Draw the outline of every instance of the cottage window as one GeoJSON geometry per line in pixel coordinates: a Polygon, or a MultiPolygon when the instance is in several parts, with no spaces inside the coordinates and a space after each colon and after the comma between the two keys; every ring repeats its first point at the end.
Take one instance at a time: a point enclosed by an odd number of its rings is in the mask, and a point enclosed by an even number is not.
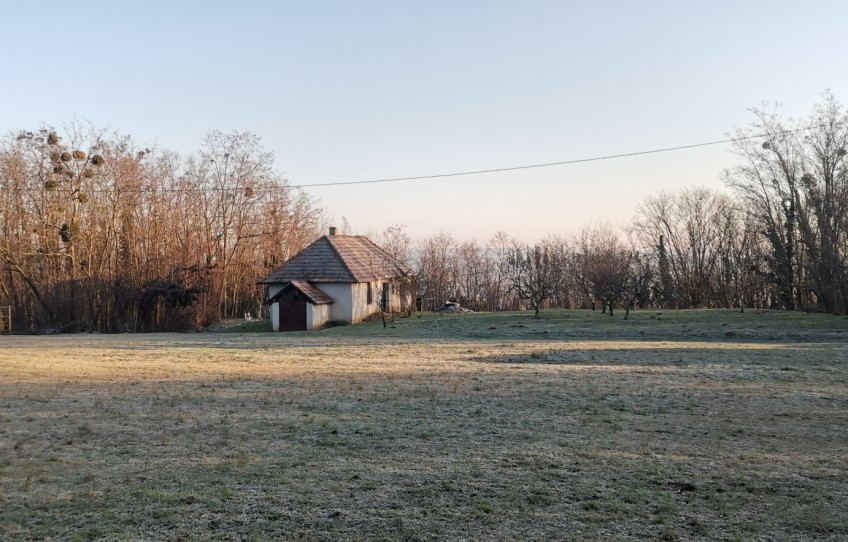
{"type": "Polygon", "coordinates": [[[373,303],[373,290],[372,283],[368,282],[370,283],[367,283],[367,304],[369,305],[373,303]]]}

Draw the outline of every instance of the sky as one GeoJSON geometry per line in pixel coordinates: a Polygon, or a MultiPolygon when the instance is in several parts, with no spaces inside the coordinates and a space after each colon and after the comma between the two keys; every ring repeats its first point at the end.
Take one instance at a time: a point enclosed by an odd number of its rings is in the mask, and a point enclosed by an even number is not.
{"type": "Polygon", "coordinates": [[[805,117],[828,88],[840,102],[848,102],[848,72],[846,68],[848,3],[840,1],[521,1],[250,1],[42,2],[0,0],[0,133],[82,120],[132,136],[138,142],[188,154],[199,149],[204,136],[212,130],[251,132],[258,135],[290,182],[305,187],[340,225],[344,217],[355,233],[378,232],[393,224],[403,224],[414,238],[447,231],[460,239],[486,239],[501,230],[529,243],[548,235],[567,235],[592,222],[625,225],[648,195],[697,185],[722,190],[721,171],[734,164],[728,145],[554,167],[409,182],[309,188],[310,184],[428,175],[572,160],[720,140],[752,121],[751,107],[778,102],[787,117],[805,117]]]}

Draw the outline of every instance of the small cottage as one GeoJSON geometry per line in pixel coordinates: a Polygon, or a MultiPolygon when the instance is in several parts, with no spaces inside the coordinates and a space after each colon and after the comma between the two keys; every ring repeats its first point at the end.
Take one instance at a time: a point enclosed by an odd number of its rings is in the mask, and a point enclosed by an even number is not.
{"type": "Polygon", "coordinates": [[[330,228],[329,234],[318,239],[260,281],[268,287],[272,327],[276,331],[294,331],[319,329],[329,322],[354,324],[380,313],[381,307],[387,312],[406,311],[411,301],[410,280],[413,274],[410,269],[364,236],[337,235],[335,228],[330,228]]]}

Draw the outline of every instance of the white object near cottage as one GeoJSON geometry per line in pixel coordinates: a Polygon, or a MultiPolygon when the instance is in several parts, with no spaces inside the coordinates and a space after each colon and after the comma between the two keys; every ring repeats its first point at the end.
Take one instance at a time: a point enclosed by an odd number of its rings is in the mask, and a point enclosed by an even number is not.
{"type": "Polygon", "coordinates": [[[387,312],[405,311],[411,302],[409,283],[412,273],[410,269],[364,236],[335,235],[335,228],[330,228],[330,233],[318,239],[260,281],[267,286],[272,326],[275,331],[294,331],[319,329],[329,322],[352,324],[360,322],[380,312],[382,302],[387,312]]]}

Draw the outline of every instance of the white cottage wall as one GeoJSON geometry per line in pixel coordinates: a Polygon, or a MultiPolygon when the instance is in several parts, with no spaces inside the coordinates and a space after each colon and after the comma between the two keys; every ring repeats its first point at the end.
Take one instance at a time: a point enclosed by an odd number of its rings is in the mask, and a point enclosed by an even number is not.
{"type": "MultiPolygon", "coordinates": [[[[270,307],[270,317],[273,331],[279,331],[279,303],[272,303],[270,307]]],[[[272,284],[268,286],[268,295],[267,299],[271,299],[278,293],[282,290],[284,285],[272,284]]]]}
{"type": "Polygon", "coordinates": [[[315,330],[320,329],[328,322],[330,311],[329,309],[331,305],[327,304],[315,305],[307,302],[307,330],[315,330]]]}
{"type": "Polygon", "coordinates": [[[353,306],[352,323],[357,323],[362,321],[367,315],[367,283],[356,283],[351,285],[352,289],[353,306]]]}
{"type": "MultiPolygon", "coordinates": [[[[372,292],[371,304],[368,303],[368,283],[313,283],[316,287],[334,299],[334,303],[326,305],[317,305],[307,304],[307,329],[319,329],[330,321],[338,321],[353,324],[361,322],[372,316],[379,314],[383,281],[371,282],[372,292]]],[[[403,310],[399,293],[400,289],[397,284],[392,284],[389,299],[389,310],[394,313],[403,310]]],[[[279,328],[279,305],[275,302],[270,309],[272,327],[276,332],[279,328]]],[[[269,297],[274,297],[283,287],[279,285],[269,285],[269,297]]]]}
{"type": "Polygon", "coordinates": [[[334,299],[334,303],[329,305],[328,321],[339,321],[349,323],[355,323],[354,318],[354,308],[352,296],[352,284],[348,283],[314,283],[316,287],[334,299]]]}
{"type": "Polygon", "coordinates": [[[270,309],[270,315],[272,327],[273,331],[279,331],[279,303],[276,302],[271,304],[270,309]]]}
{"type": "Polygon", "coordinates": [[[357,323],[362,321],[375,314],[379,314],[380,310],[379,300],[381,293],[381,283],[377,281],[371,283],[372,291],[372,303],[368,303],[368,283],[357,283],[352,285],[353,306],[354,310],[353,317],[353,323],[357,323]]]}

